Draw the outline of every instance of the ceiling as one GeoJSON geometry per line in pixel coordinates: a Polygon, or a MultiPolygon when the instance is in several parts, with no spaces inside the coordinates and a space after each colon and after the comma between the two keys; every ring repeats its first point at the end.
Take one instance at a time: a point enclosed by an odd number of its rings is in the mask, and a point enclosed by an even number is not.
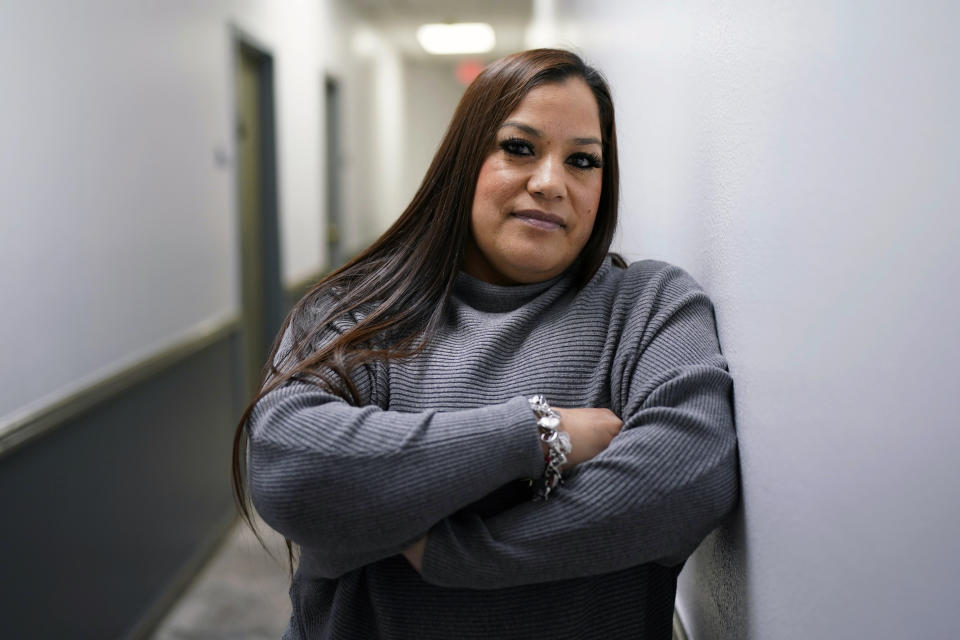
{"type": "MultiPolygon", "coordinates": [[[[531,19],[532,11],[531,0],[359,0],[349,0],[353,10],[390,39],[404,56],[421,59],[436,58],[423,51],[416,40],[415,32],[417,27],[427,22],[487,22],[494,28],[497,41],[495,50],[481,56],[467,56],[491,59],[525,48],[525,33],[531,19]]],[[[457,59],[459,56],[442,56],[446,59],[457,59]]]]}
{"type": "Polygon", "coordinates": [[[429,21],[501,21],[510,20],[526,22],[531,18],[531,0],[351,0],[350,4],[359,12],[374,20],[406,20],[422,22],[429,21]]]}

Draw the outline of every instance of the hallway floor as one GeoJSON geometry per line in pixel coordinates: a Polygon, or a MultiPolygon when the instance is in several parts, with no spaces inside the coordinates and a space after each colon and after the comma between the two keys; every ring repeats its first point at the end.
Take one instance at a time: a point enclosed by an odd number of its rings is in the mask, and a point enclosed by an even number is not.
{"type": "Polygon", "coordinates": [[[220,549],[196,578],[151,636],[151,640],[217,640],[221,639],[278,640],[283,634],[289,619],[291,607],[288,594],[289,580],[286,565],[286,550],[282,538],[261,524],[258,528],[276,559],[271,558],[258,542],[245,524],[238,523],[220,549]]]}

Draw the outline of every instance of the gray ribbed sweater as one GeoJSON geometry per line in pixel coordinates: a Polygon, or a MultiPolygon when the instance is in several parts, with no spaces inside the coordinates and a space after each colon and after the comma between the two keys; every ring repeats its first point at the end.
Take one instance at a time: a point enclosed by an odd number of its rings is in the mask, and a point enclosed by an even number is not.
{"type": "Polygon", "coordinates": [[[678,565],[734,504],[738,491],[735,440],[730,402],[731,380],[717,342],[711,303],[694,281],[679,268],[647,260],[621,270],[607,261],[585,288],[576,291],[568,274],[543,283],[513,287],[492,286],[461,273],[443,328],[414,359],[367,366],[355,377],[364,405],[356,408],[314,387],[294,382],[260,401],[250,420],[249,478],[254,505],[269,524],[301,546],[301,560],[291,588],[293,614],[286,638],[508,639],[547,638],[669,638],[678,565]],[[577,468],[547,502],[532,502],[523,479],[542,475],[543,462],[534,419],[525,397],[542,392],[557,407],[607,407],[624,420],[624,428],[605,451],[577,468]],[[429,531],[421,576],[398,553],[429,531]]]}

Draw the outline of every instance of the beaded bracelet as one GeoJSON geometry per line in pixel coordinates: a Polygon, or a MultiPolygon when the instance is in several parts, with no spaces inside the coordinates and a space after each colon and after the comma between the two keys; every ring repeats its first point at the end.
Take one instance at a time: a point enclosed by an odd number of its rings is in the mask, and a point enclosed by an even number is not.
{"type": "Polygon", "coordinates": [[[541,441],[545,443],[548,449],[545,458],[545,467],[543,480],[537,491],[537,499],[546,500],[550,494],[562,481],[561,468],[572,448],[569,436],[566,432],[559,430],[561,422],[560,416],[547,402],[543,395],[538,394],[528,398],[528,402],[537,419],[538,434],[541,441]]]}

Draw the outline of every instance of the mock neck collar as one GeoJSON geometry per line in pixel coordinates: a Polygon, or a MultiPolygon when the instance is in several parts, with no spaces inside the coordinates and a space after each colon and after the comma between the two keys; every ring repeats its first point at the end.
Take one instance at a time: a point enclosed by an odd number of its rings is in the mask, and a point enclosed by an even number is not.
{"type": "Polygon", "coordinates": [[[509,312],[525,305],[559,283],[572,281],[574,270],[569,268],[565,272],[546,281],[528,284],[506,286],[489,283],[472,276],[461,270],[458,274],[453,293],[454,297],[471,307],[480,311],[496,313],[509,312]]]}

